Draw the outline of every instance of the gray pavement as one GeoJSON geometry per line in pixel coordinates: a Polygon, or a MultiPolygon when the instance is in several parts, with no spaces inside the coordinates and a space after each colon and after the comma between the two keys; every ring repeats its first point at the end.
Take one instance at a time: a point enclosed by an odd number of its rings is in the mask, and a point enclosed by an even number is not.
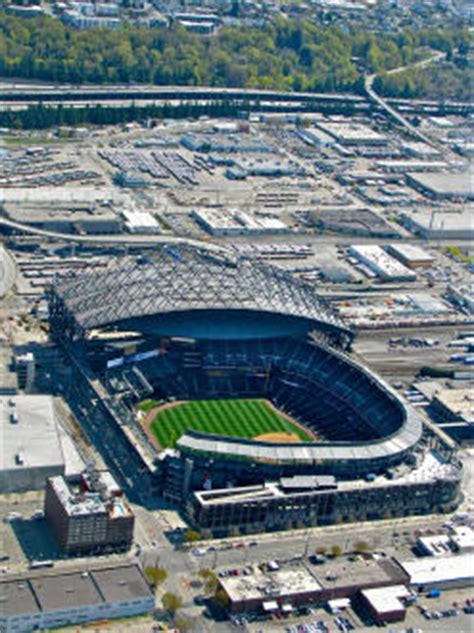
{"type": "Polygon", "coordinates": [[[3,297],[11,288],[15,282],[16,274],[16,267],[13,259],[4,246],[0,244],[0,297],[3,297]]]}

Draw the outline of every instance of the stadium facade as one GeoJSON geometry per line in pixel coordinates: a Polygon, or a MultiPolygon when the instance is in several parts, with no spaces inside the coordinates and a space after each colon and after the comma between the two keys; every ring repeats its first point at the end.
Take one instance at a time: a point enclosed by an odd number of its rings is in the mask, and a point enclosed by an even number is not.
{"type": "Polygon", "coordinates": [[[57,282],[50,290],[50,320],[52,337],[65,346],[107,411],[110,423],[135,460],[140,477],[136,484],[149,495],[161,495],[183,507],[193,523],[219,536],[233,529],[245,531],[423,513],[452,509],[458,500],[461,469],[451,447],[425,429],[420,418],[383,380],[351,358],[350,348],[355,334],[330,308],[312,287],[278,268],[236,257],[214,246],[175,245],[165,245],[148,257],[125,257],[112,261],[105,271],[80,274],[57,282]],[[177,439],[174,449],[156,450],[137,419],[136,404],[149,396],[162,402],[202,399],[264,398],[314,433],[318,440],[303,443],[271,442],[203,433],[190,429],[177,439]]]}

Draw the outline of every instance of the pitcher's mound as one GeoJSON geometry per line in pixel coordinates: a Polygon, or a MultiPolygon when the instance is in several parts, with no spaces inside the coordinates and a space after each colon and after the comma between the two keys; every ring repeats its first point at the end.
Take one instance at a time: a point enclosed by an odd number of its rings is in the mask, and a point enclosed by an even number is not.
{"type": "Polygon", "coordinates": [[[267,442],[274,443],[301,443],[301,439],[294,433],[277,432],[275,433],[267,433],[259,435],[253,438],[254,440],[267,442]]]}

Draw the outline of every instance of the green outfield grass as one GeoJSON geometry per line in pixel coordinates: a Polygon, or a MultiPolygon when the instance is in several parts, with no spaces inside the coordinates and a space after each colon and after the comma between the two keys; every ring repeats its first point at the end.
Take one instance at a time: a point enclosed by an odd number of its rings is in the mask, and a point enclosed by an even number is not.
{"type": "Polygon", "coordinates": [[[188,430],[242,438],[251,438],[268,433],[294,433],[303,441],[312,441],[311,435],[293,423],[278,414],[264,399],[243,399],[241,400],[204,400],[190,401],[162,411],[157,414],[151,425],[151,430],[163,448],[173,447],[179,438],[188,430]]]}

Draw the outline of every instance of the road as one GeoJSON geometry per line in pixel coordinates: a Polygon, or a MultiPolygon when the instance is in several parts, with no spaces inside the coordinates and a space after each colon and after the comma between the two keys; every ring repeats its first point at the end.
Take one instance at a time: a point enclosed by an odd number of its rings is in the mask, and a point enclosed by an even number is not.
{"type": "MultiPolygon", "coordinates": [[[[162,244],[187,244],[218,253],[229,252],[226,248],[227,244],[266,243],[270,240],[268,235],[242,236],[202,239],[175,236],[168,234],[118,234],[80,235],[46,230],[10,220],[2,215],[0,219],[0,226],[22,234],[54,241],[101,247],[114,246],[119,248],[152,247],[162,244]]],[[[272,243],[312,244],[318,242],[322,242],[326,244],[349,245],[354,244],[354,237],[343,233],[337,234],[320,234],[311,232],[270,236],[272,243]]],[[[357,244],[373,244],[384,245],[393,243],[393,238],[367,237],[357,237],[357,244]]],[[[427,247],[432,247],[435,243],[415,236],[403,236],[403,242],[418,242],[427,247]]],[[[471,246],[470,240],[447,238],[448,243],[462,248],[471,246]]],[[[436,240],[437,246],[440,241],[444,242],[444,240],[436,240]]]]}
{"type": "MultiPolygon", "coordinates": [[[[373,74],[365,77],[364,83],[366,92],[369,98],[378,105],[385,110],[388,115],[402,125],[409,134],[439,151],[445,153],[445,148],[431,139],[414,126],[401,114],[394,108],[383,98],[374,91],[373,84],[378,74],[373,74]]],[[[445,58],[445,53],[437,52],[428,58],[415,63],[396,68],[391,70],[386,74],[396,74],[410,69],[423,67],[445,58]]]]}
{"type": "Polygon", "coordinates": [[[2,226],[12,230],[46,239],[92,245],[134,246],[152,246],[160,244],[186,244],[216,252],[224,252],[223,248],[213,243],[189,238],[170,236],[172,235],[138,234],[118,234],[96,235],[75,235],[46,230],[9,220],[4,217],[0,217],[0,227],[2,226]]]}

